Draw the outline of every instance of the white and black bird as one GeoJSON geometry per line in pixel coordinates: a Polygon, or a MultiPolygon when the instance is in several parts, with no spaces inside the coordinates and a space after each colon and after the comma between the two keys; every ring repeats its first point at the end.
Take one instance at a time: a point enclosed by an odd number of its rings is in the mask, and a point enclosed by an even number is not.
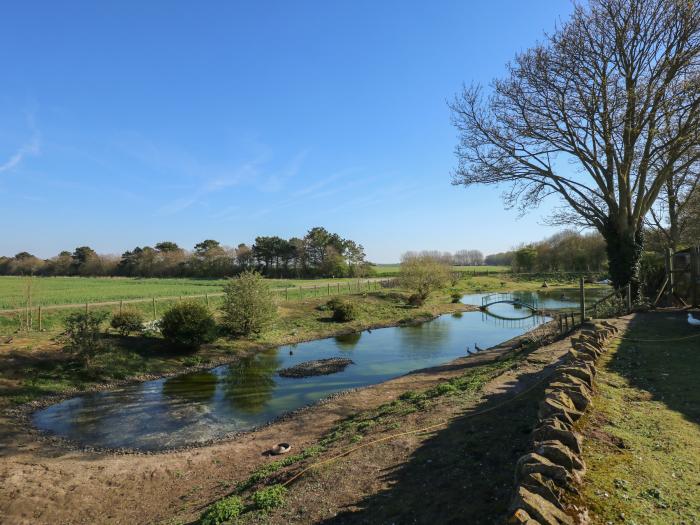
{"type": "Polygon", "coordinates": [[[692,313],[688,313],[688,323],[693,326],[700,326],[700,320],[693,317],[692,313]]]}

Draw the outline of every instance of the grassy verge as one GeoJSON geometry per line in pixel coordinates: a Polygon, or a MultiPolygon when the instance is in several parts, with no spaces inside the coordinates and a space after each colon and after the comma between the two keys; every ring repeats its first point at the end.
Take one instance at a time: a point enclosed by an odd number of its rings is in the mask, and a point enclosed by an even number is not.
{"type": "MultiPolygon", "coordinates": [[[[700,338],[662,342],[646,342],[625,340],[615,345],[604,358],[597,381],[598,389],[593,409],[581,424],[585,437],[584,458],[588,467],[582,492],[583,503],[590,509],[594,523],[658,524],[683,523],[689,524],[700,523],[700,392],[697,375],[700,370],[700,338]]],[[[683,314],[652,313],[639,315],[624,337],[636,339],[665,339],[696,335],[700,332],[687,324],[683,314]]]]}

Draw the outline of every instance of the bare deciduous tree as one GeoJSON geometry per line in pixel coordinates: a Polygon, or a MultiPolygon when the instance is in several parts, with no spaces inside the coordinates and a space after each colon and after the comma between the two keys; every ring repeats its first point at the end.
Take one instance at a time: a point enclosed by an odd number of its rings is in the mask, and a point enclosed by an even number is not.
{"type": "Polygon", "coordinates": [[[611,277],[617,287],[637,280],[642,244],[643,222],[668,179],[699,159],[696,147],[700,133],[700,16],[696,0],[590,0],[587,6],[576,5],[572,17],[539,45],[517,56],[508,67],[508,77],[493,82],[493,93],[486,99],[478,86],[466,88],[452,103],[453,121],[461,137],[456,152],[459,162],[453,183],[466,185],[506,183],[506,204],[531,208],[550,195],[558,196],[564,203],[552,220],[593,226],[605,237],[611,277]]]}

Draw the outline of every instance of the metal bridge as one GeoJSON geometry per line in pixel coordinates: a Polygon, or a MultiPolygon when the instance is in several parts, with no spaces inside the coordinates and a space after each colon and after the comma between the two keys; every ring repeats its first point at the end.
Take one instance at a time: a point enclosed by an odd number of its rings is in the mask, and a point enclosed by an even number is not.
{"type": "Polygon", "coordinates": [[[482,297],[482,302],[481,309],[486,310],[491,306],[497,304],[510,304],[517,308],[519,307],[523,307],[535,312],[539,311],[538,303],[536,298],[532,297],[529,302],[525,301],[511,293],[498,293],[494,294],[490,294],[482,297]]]}

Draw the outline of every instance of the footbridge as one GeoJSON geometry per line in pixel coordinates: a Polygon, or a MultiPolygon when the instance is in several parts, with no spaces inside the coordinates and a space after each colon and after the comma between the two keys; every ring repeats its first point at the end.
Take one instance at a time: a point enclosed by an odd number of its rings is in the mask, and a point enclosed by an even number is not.
{"type": "Polygon", "coordinates": [[[486,310],[491,306],[497,304],[510,304],[517,308],[521,307],[526,308],[534,312],[540,311],[539,310],[538,302],[534,297],[526,301],[521,298],[510,293],[498,293],[494,294],[490,294],[482,297],[482,302],[481,309],[486,310]]]}

